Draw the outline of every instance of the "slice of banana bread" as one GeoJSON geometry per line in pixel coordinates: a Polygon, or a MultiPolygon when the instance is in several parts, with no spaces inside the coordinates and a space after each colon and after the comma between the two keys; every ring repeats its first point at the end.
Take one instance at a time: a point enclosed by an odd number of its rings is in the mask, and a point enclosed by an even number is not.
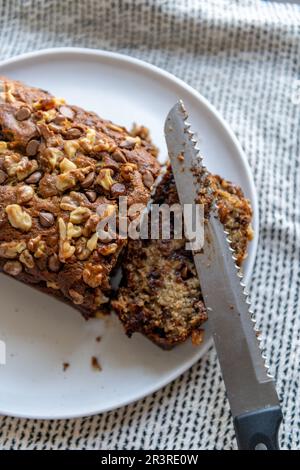
{"type": "Polygon", "coordinates": [[[149,140],[144,128],[135,128],[132,135],[123,127],[116,125],[78,107],[72,106],[42,90],[26,86],[19,82],[0,77],[0,271],[68,302],[75,306],[87,317],[92,316],[107,303],[110,292],[110,275],[127,240],[119,239],[108,244],[99,239],[95,229],[101,217],[96,212],[97,205],[107,203],[107,211],[118,211],[118,196],[123,195],[128,197],[128,205],[135,203],[147,203],[152,185],[160,170],[156,157],[156,150],[149,140]]]}
{"type": "MultiPolygon", "coordinates": [[[[168,240],[130,240],[123,261],[123,280],[116,299],[112,304],[125,328],[126,333],[130,336],[135,332],[140,332],[161,347],[169,349],[191,337],[193,343],[199,344],[203,337],[201,326],[207,318],[207,312],[202,298],[201,291],[191,252],[185,249],[185,239],[178,240],[174,239],[168,240]]],[[[251,219],[252,213],[249,201],[244,198],[241,189],[218,176],[210,175],[210,181],[218,202],[220,218],[225,227],[229,232],[237,258],[237,264],[241,264],[246,255],[248,241],[252,239],[251,219]]],[[[169,167],[157,188],[152,201],[157,204],[173,204],[178,202],[178,197],[171,169],[169,167]]]]}

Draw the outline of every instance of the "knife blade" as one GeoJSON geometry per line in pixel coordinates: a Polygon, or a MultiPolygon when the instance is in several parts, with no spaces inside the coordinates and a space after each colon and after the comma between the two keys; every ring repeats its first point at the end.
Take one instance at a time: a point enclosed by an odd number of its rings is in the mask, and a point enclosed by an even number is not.
{"type": "MultiPolygon", "coordinates": [[[[204,246],[202,250],[193,251],[194,262],[199,279],[204,302],[208,311],[209,323],[218,357],[233,418],[237,441],[239,449],[278,449],[278,431],[282,418],[282,414],[273,379],[269,374],[263,360],[254,328],[250,306],[240,272],[235,264],[233,252],[218,216],[217,208],[214,204],[204,227],[204,246]]],[[[196,203],[201,185],[205,180],[208,174],[187,120],[187,115],[182,100],[170,110],[165,123],[165,134],[170,160],[180,202],[182,206],[196,203]]]]}

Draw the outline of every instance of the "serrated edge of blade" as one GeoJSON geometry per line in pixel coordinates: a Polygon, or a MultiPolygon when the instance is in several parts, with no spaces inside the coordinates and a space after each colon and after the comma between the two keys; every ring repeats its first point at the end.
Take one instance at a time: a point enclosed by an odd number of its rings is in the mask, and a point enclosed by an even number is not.
{"type": "MultiPolygon", "coordinates": [[[[257,320],[254,311],[251,307],[251,303],[246,285],[243,280],[243,274],[236,262],[237,260],[234,249],[232,247],[232,243],[229,232],[223,229],[227,245],[232,257],[233,263],[236,269],[236,274],[238,278],[242,294],[248,307],[248,311],[250,319],[253,324],[253,330],[255,334],[257,342],[257,345],[259,349],[265,369],[266,374],[270,379],[274,378],[270,371],[270,366],[266,362],[266,349],[263,345],[263,340],[261,331],[257,327],[257,320]]],[[[203,156],[197,144],[198,144],[195,134],[191,129],[191,125],[188,121],[189,116],[182,100],[181,99],[178,103],[182,111],[185,130],[194,149],[197,156],[197,162],[194,163],[200,165],[203,173],[203,178],[208,177],[210,173],[205,165],[203,156]]],[[[219,207],[215,199],[211,209],[219,219],[219,207]]]]}

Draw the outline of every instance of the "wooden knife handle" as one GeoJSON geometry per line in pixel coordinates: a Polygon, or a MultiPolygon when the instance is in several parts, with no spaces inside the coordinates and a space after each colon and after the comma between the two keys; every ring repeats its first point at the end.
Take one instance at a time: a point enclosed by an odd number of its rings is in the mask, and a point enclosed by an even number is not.
{"type": "Polygon", "coordinates": [[[266,408],[257,410],[235,417],[234,424],[238,446],[239,450],[279,450],[278,435],[279,428],[282,421],[282,412],[280,406],[273,406],[275,407],[266,408]]]}

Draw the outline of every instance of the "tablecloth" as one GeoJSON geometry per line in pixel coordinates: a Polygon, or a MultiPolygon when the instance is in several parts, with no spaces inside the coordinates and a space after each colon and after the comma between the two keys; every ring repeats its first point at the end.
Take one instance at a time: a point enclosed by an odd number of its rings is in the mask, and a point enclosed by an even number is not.
{"type": "MultiPolygon", "coordinates": [[[[299,89],[300,59],[300,7],[296,4],[285,4],[253,0],[109,0],[0,0],[0,60],[28,51],[61,46],[81,46],[121,52],[150,62],[171,72],[186,81],[213,103],[232,127],[243,147],[253,171],[259,199],[260,223],[259,245],[250,290],[271,371],[275,375],[285,417],[280,436],[282,449],[294,449],[300,446],[300,396],[298,385],[300,374],[300,303],[299,298],[300,276],[300,173],[299,169],[300,135],[300,98],[299,89]]],[[[151,396],[118,410],[87,418],[55,421],[17,419],[9,417],[0,417],[0,449],[232,449],[236,448],[233,426],[215,351],[211,349],[202,360],[171,384],[151,396]]]]}

